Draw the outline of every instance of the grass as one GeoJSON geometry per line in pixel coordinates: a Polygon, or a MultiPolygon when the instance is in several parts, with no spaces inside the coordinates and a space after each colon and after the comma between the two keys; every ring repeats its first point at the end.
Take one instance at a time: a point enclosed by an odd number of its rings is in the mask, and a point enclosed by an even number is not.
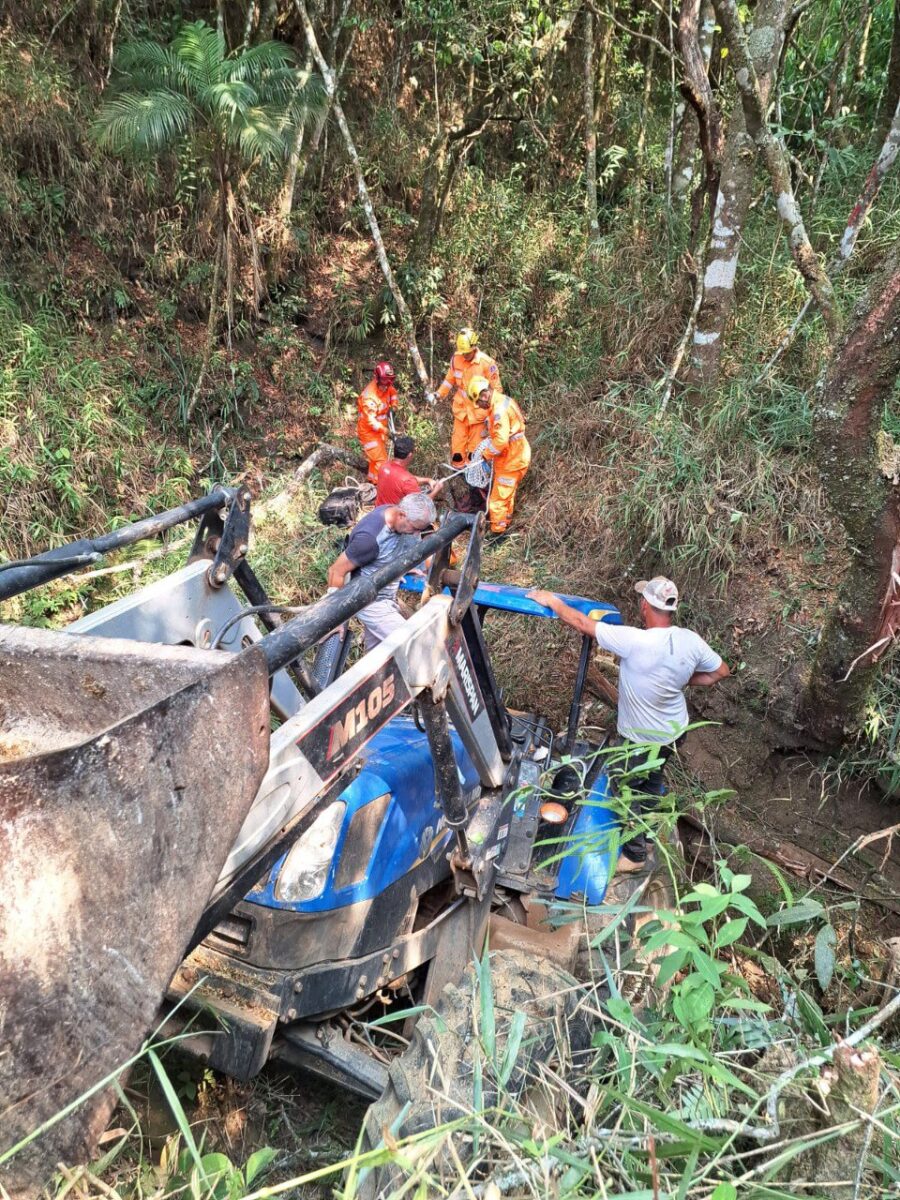
{"type": "MultiPolygon", "coordinates": [[[[877,1005],[892,996],[883,992],[867,1007],[825,1010],[816,976],[784,966],[786,929],[810,938],[826,909],[791,893],[762,912],[748,890],[751,878],[718,861],[711,879],[690,885],[674,867],[671,881],[678,908],[652,904],[635,942],[629,940],[620,916],[641,913],[641,899],[586,912],[561,905],[556,920],[588,921],[594,976],[579,1004],[594,1027],[593,1050],[566,1081],[535,1060],[522,1079],[510,1069],[532,1035],[523,1011],[496,1007],[489,955],[478,965],[473,996],[478,1088],[461,1118],[407,1137],[399,1126],[374,1150],[354,1149],[353,1126],[342,1119],[322,1140],[323,1122],[270,1074],[215,1101],[216,1081],[202,1078],[203,1104],[196,1110],[190,1080],[171,1056],[149,1048],[114,1121],[119,1133],[101,1159],[85,1172],[65,1171],[47,1193],[56,1200],[72,1191],[109,1200],[190,1195],[202,1200],[256,1200],[275,1195],[352,1197],[368,1170],[390,1160],[400,1172],[393,1195],[559,1196],[563,1200],[671,1197],[728,1200],[745,1195],[770,1200],[820,1192],[810,1179],[831,1190],[842,1179],[861,1180],[860,1196],[888,1198],[899,1180],[894,1147],[900,1132],[900,1051],[896,1022],[878,1024],[877,1005]],[[834,1027],[853,1039],[875,1017],[873,1037],[864,1042],[878,1057],[871,1093],[877,1124],[868,1123],[862,1101],[850,1112],[841,1104],[841,1089],[862,1064],[837,1066],[834,1027]],[[169,1108],[168,1133],[155,1135],[157,1150],[128,1132],[150,1084],[169,1108]],[[268,1118],[250,1141],[226,1137],[230,1113],[248,1121],[261,1104],[268,1118]],[[328,1162],[295,1168],[309,1138],[319,1142],[328,1162]],[[823,1072],[832,1072],[831,1092],[815,1092],[823,1072]],[[280,1109],[292,1149],[283,1143],[280,1109]],[[497,1088],[497,1103],[478,1102],[497,1088]]],[[[847,925],[837,924],[829,971],[845,970],[847,925]]]]}

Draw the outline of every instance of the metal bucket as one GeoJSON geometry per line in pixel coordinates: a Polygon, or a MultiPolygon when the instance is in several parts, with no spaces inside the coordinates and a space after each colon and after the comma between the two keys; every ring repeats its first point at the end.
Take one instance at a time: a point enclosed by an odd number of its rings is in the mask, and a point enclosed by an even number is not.
{"type": "MultiPolygon", "coordinates": [[[[238,655],[0,626],[0,1157],[125,1063],[141,1047],[269,763],[269,676],[263,651],[255,647],[238,655]]],[[[106,1086],[0,1166],[0,1185],[14,1197],[34,1195],[59,1162],[85,1161],[108,1120],[116,1097],[106,1086]]]]}

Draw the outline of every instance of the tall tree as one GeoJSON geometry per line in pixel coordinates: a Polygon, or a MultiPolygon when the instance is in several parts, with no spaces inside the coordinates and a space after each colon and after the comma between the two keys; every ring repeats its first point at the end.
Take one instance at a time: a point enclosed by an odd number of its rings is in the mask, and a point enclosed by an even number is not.
{"type": "Polygon", "coordinates": [[[766,105],[735,0],[715,0],[715,6],[730,53],[747,130],[757,147],[769,174],[778,217],[786,227],[790,251],[813,297],[819,306],[829,331],[833,337],[840,331],[840,315],[835,302],[832,285],[827,273],[811,245],[802,215],[794,193],[787,153],[781,139],[770,128],[767,120],[766,105]]]}
{"type": "MultiPolygon", "coordinates": [[[[695,162],[701,130],[701,124],[694,104],[683,99],[679,105],[680,123],[680,138],[673,168],[672,187],[673,199],[684,200],[690,193],[694,179],[695,162]]],[[[711,0],[704,0],[701,10],[699,30],[697,41],[704,77],[708,73],[716,24],[715,14],[711,0]]],[[[682,14],[686,6],[682,4],[682,14]]]]}
{"type": "MultiPolygon", "coordinates": [[[[703,280],[703,296],[694,331],[689,376],[691,386],[703,393],[716,384],[720,369],[723,337],[733,308],[735,283],[745,222],[752,198],[752,189],[757,157],[756,147],[747,129],[743,104],[737,99],[730,114],[703,280]]],[[[763,104],[769,104],[786,29],[793,9],[793,0],[760,0],[754,12],[754,25],[749,40],[750,52],[763,104]]]]}
{"type": "Polygon", "coordinates": [[[835,746],[858,727],[875,673],[879,655],[898,626],[900,570],[900,490],[882,469],[879,452],[884,404],[896,386],[900,369],[900,244],[898,240],[854,314],[852,325],[834,355],[817,409],[815,455],[830,508],[847,533],[846,567],[839,591],[826,620],[802,710],[804,724],[821,743],[835,746]]]}
{"type": "Polygon", "coordinates": [[[892,123],[893,117],[900,101],[900,0],[893,0],[893,12],[892,35],[886,83],[880,106],[879,123],[881,138],[886,137],[892,123]]]}
{"type": "Polygon", "coordinates": [[[591,8],[586,6],[584,14],[584,92],[583,96],[585,125],[585,171],[586,201],[589,231],[592,238],[599,237],[599,227],[597,197],[597,143],[595,105],[594,42],[594,16],[591,8]]]}

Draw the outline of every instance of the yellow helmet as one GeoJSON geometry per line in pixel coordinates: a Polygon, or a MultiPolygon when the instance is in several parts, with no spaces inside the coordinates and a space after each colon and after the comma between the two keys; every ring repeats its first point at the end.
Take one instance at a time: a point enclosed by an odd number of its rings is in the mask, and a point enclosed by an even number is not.
{"type": "Polygon", "coordinates": [[[468,395],[471,400],[476,403],[484,391],[489,390],[491,385],[487,379],[482,376],[474,376],[468,384],[468,395]]]}
{"type": "Polygon", "coordinates": [[[464,327],[458,333],[456,339],[456,351],[459,353],[468,353],[476,349],[479,340],[479,336],[478,332],[469,327],[464,327]]]}

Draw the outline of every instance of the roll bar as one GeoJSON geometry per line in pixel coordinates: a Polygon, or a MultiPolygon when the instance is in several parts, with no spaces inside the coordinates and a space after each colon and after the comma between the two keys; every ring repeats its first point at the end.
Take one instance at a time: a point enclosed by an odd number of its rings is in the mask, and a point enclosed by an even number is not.
{"type": "Polygon", "coordinates": [[[0,601],[9,599],[23,592],[69,573],[81,566],[90,565],[106,554],[159,534],[177,525],[204,515],[228,503],[235,494],[235,488],[218,487],[207,495],[177,507],[138,521],[92,539],[81,539],[39,554],[29,559],[0,563],[0,601]]]}

